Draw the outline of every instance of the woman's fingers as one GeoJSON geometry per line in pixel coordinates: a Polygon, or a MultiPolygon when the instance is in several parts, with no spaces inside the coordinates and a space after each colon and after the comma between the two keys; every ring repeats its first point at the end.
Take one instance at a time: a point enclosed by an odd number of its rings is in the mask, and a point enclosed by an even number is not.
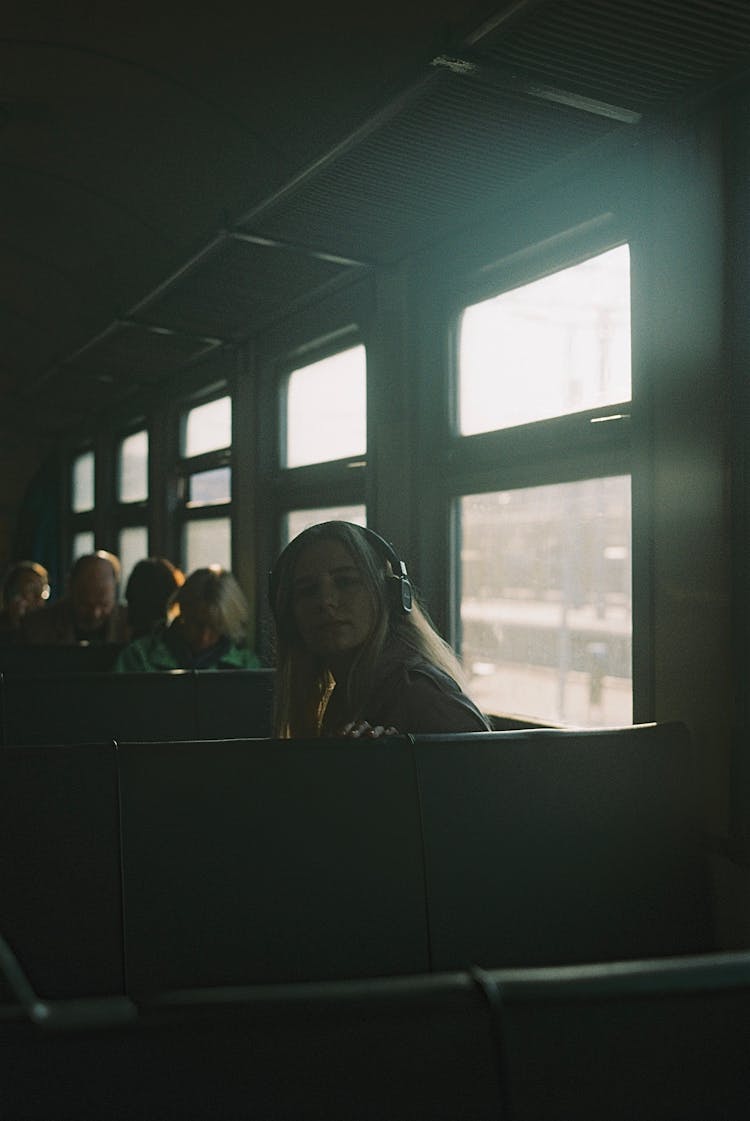
{"type": "Polygon", "coordinates": [[[340,734],[345,737],[350,738],[380,738],[384,736],[398,735],[397,730],[392,726],[386,727],[382,725],[371,726],[367,721],[362,720],[348,723],[342,729],[340,734]]]}

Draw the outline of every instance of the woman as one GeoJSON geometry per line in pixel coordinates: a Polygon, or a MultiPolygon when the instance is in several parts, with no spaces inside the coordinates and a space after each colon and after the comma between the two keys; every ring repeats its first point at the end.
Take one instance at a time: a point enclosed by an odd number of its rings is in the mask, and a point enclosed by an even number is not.
{"type": "Polygon", "coordinates": [[[270,596],[277,627],[277,661],[274,733],[280,737],[309,737],[330,735],[373,736],[401,733],[487,731],[489,723],[459,686],[461,671],[455,654],[437,634],[413,597],[405,566],[390,545],[371,530],[346,522],[332,521],[310,527],[293,540],[282,553],[270,577],[270,596]]]}
{"type": "Polygon", "coordinates": [[[182,669],[209,670],[255,668],[260,664],[254,652],[247,647],[245,640],[249,612],[246,599],[232,574],[216,566],[195,570],[172,597],[180,612],[170,625],[158,628],[151,633],[132,642],[121,651],[113,669],[118,672],[137,672],[182,669]]]}

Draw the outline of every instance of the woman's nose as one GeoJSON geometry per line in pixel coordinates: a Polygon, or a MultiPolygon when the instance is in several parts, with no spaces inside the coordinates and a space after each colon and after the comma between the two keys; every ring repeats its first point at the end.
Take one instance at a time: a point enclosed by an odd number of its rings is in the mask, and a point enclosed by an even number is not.
{"type": "Polygon", "coordinates": [[[338,590],[334,581],[330,579],[323,579],[319,586],[319,601],[325,607],[338,605],[338,590]]]}

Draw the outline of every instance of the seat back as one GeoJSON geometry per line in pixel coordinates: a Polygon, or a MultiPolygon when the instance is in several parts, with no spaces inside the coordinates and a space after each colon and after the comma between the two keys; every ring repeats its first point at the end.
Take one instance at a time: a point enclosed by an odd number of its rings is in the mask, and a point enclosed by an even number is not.
{"type": "Polygon", "coordinates": [[[579,1121],[632,1121],[636,1118],[739,1121],[746,1116],[750,1069],[750,953],[526,971],[493,971],[488,982],[497,990],[490,1000],[510,1119],[545,1121],[552,1117],[575,1118],[579,1121]]]}
{"type": "Polygon", "coordinates": [[[48,997],[72,997],[123,992],[123,958],[117,780],[114,747],[98,745],[72,747],[56,745],[49,747],[3,748],[0,752],[0,930],[14,950],[38,993],[48,997]]]}
{"type": "Polygon", "coordinates": [[[16,643],[0,646],[0,673],[11,676],[35,674],[107,672],[111,670],[120,651],[124,645],[120,643],[100,643],[69,645],[43,645],[16,643]]]}
{"type": "Polygon", "coordinates": [[[197,671],[194,676],[195,691],[196,725],[192,738],[199,739],[242,739],[268,737],[272,732],[272,709],[274,674],[273,669],[259,669],[250,670],[197,671]]]}
{"type": "Polygon", "coordinates": [[[79,1121],[131,1121],[135,1118],[282,1121],[350,1121],[354,1118],[407,1118],[411,1121],[495,1121],[500,1116],[499,1087],[485,1006],[467,977],[451,976],[221,990],[169,994],[133,1010],[134,1018],[123,1021],[123,1005],[111,1001],[86,1009],[51,1008],[45,1028],[0,1018],[0,1118],[4,1121],[47,1121],[51,1117],[74,1117],[79,1121]]]}
{"type": "Polygon", "coordinates": [[[119,750],[128,987],[132,992],[244,982],[328,979],[423,972],[429,969],[421,840],[413,766],[403,741],[377,747],[346,741],[257,741],[121,744],[119,750]]]}
{"type": "Polygon", "coordinates": [[[61,674],[13,676],[4,678],[4,743],[13,745],[70,744],[112,742],[120,739],[145,740],[192,738],[195,730],[195,689],[189,671],[174,671],[158,674],[144,673],[122,674],[61,674]]]}
{"type": "Polygon", "coordinates": [[[156,673],[102,673],[2,675],[1,743],[17,745],[94,743],[112,741],[184,741],[200,739],[249,738],[270,735],[274,671],[269,669],[230,671],[168,671],[156,673]]]}
{"type": "Polygon", "coordinates": [[[473,964],[494,967],[601,961],[700,952],[713,946],[706,871],[696,830],[690,737],[684,725],[673,723],[594,731],[537,730],[464,736],[414,736],[414,743],[423,823],[432,960],[435,970],[466,968],[473,964]]]}

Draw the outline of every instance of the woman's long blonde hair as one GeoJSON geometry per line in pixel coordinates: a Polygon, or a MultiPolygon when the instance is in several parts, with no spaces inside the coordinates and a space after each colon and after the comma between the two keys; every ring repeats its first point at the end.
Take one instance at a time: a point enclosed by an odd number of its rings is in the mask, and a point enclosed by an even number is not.
{"type": "Polygon", "coordinates": [[[346,548],[363,577],[374,608],[375,623],[369,635],[355,656],[345,685],[350,719],[359,719],[375,683],[396,666],[427,662],[442,670],[461,684],[463,675],[456,654],[435,630],[423,609],[414,600],[411,611],[405,613],[395,601],[400,598],[400,589],[384,550],[361,527],[349,522],[329,521],[310,527],[293,540],[280,556],[271,578],[272,607],[276,622],[276,680],[274,724],[276,736],[282,738],[315,737],[319,735],[327,702],[335,682],[328,665],[307,649],[296,626],[293,596],[293,575],[298,558],[305,547],[315,541],[336,540],[346,548]]]}

